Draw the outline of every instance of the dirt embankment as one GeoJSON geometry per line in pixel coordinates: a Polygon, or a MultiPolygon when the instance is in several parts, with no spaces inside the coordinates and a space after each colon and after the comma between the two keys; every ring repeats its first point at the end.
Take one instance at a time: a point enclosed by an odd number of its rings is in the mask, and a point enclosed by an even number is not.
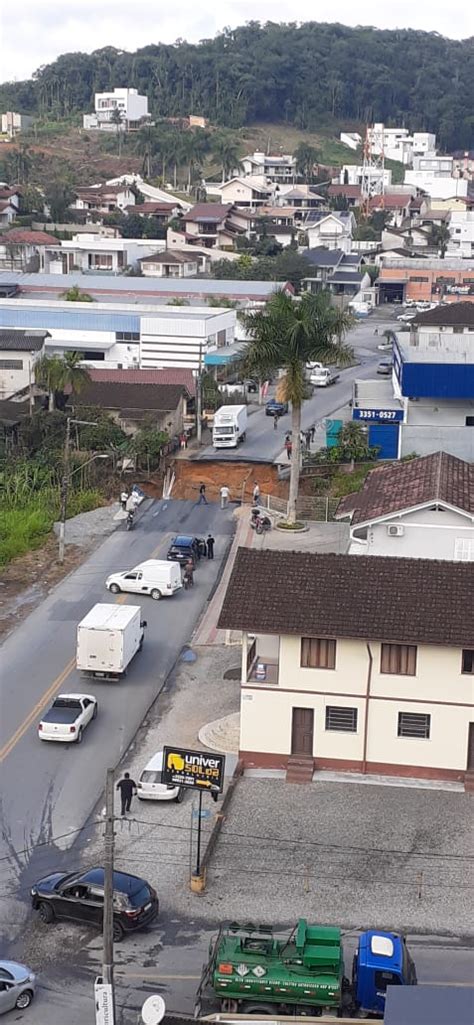
{"type": "Polygon", "coordinates": [[[256,464],[244,462],[202,461],[177,459],[172,467],[177,478],[173,490],[173,498],[192,500],[198,498],[198,490],[201,483],[205,483],[207,496],[211,500],[218,500],[220,488],[224,485],[229,487],[231,494],[231,500],[238,500],[250,501],[255,482],[258,482],[261,492],[283,498],[288,498],[288,484],[279,480],[276,468],[273,464],[256,464]]]}

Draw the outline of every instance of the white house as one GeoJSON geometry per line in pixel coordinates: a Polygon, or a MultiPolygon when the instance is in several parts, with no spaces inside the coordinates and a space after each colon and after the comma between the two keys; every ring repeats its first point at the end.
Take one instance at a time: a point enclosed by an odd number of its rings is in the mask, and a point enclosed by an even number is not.
{"type": "Polygon", "coordinates": [[[435,153],[436,145],[436,135],[426,132],[415,132],[411,136],[407,128],[388,128],[382,123],[375,123],[368,131],[368,137],[374,154],[379,155],[383,152],[386,158],[403,163],[408,167],[416,157],[428,153],[435,153]]]}
{"type": "Polygon", "coordinates": [[[350,518],[351,554],[438,559],[474,562],[474,465],[443,452],[438,452],[405,462],[386,464],[376,468],[368,474],[361,490],[342,498],[337,510],[336,519],[350,518]]]}
{"type": "Polygon", "coordinates": [[[245,156],[240,162],[245,175],[262,175],[266,178],[275,183],[290,183],[295,181],[296,175],[296,160],[291,154],[269,155],[261,151],[257,151],[252,154],[245,156]]]}
{"type": "Polygon", "coordinates": [[[28,115],[21,114],[16,112],[9,111],[1,115],[1,132],[12,138],[29,128],[33,122],[33,117],[28,115]]]}
{"type": "Polygon", "coordinates": [[[452,211],[447,222],[447,226],[450,234],[450,239],[446,251],[448,256],[459,257],[463,259],[474,258],[474,210],[465,210],[463,211],[452,211]]]}
{"type": "Polygon", "coordinates": [[[0,270],[8,270],[20,272],[42,272],[48,270],[52,251],[54,253],[61,248],[59,240],[43,231],[36,231],[25,228],[13,228],[0,235],[0,270]]]}
{"type": "MultiPolygon", "coordinates": [[[[364,170],[363,165],[349,164],[343,166],[340,171],[339,178],[334,181],[334,184],[346,184],[354,186],[360,186],[364,180],[364,170]]],[[[389,188],[392,183],[392,171],[387,168],[384,169],[375,167],[371,169],[371,182],[383,181],[385,188],[389,188]]]]}
{"type": "Polygon", "coordinates": [[[26,388],[34,382],[34,364],[44,351],[45,340],[48,336],[48,332],[35,330],[0,329],[0,400],[8,399],[17,392],[26,388]]]}
{"type": "Polygon", "coordinates": [[[219,197],[219,201],[224,204],[229,203],[242,208],[255,209],[269,202],[275,194],[275,186],[271,184],[262,176],[236,176],[223,183],[210,183],[206,185],[206,194],[213,197],[219,197]]]}
{"type": "Polygon", "coordinates": [[[165,240],[117,238],[106,238],[93,233],[82,233],[60,243],[60,249],[56,251],[56,261],[49,264],[49,273],[67,274],[76,271],[87,273],[105,272],[115,274],[122,274],[128,268],[136,269],[141,259],[154,253],[161,249],[165,251],[165,240]]]}
{"type": "Polygon", "coordinates": [[[362,143],[362,138],[360,134],[355,132],[340,132],[340,142],[345,145],[355,152],[362,143]]]}
{"type": "Polygon", "coordinates": [[[135,205],[136,196],[128,184],[123,183],[118,185],[101,184],[79,187],[75,191],[75,201],[70,205],[72,209],[103,213],[108,213],[117,210],[126,211],[128,207],[135,205]]]}
{"type": "Polygon", "coordinates": [[[244,766],[287,770],[287,782],[309,782],[322,769],[464,782],[467,789],[474,782],[474,568],[471,563],[408,558],[357,558],[353,556],[239,548],[218,624],[223,630],[242,631],[240,754],[244,766]]]}
{"type": "Polygon", "coordinates": [[[172,278],[180,278],[196,276],[199,272],[200,266],[200,261],[198,256],[192,254],[192,247],[189,247],[191,253],[181,251],[177,249],[154,253],[140,258],[139,262],[142,274],[147,277],[172,278]]]}
{"type": "Polygon", "coordinates": [[[346,253],[351,253],[352,234],[356,224],[353,213],[349,211],[337,211],[323,212],[311,213],[304,225],[304,229],[307,236],[309,249],[320,247],[325,247],[330,250],[339,249],[346,253]]]}
{"type": "Polygon", "coordinates": [[[83,129],[117,130],[117,126],[112,119],[113,113],[116,109],[121,115],[123,130],[127,131],[138,128],[142,120],[149,118],[147,97],[139,94],[137,89],[131,88],[116,88],[111,92],[95,93],[95,113],[83,115],[83,129]]]}
{"type": "Polygon", "coordinates": [[[15,219],[18,213],[17,208],[13,204],[11,200],[4,200],[0,199],[0,226],[4,226],[8,227],[15,219]]]}

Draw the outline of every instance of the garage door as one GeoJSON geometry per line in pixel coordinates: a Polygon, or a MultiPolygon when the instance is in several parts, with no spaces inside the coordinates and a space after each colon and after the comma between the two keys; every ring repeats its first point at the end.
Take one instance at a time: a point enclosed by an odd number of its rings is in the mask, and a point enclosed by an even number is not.
{"type": "Polygon", "coordinates": [[[398,453],[399,424],[395,423],[385,424],[373,423],[369,425],[368,436],[368,442],[370,447],[379,447],[377,459],[397,459],[398,453]]]}

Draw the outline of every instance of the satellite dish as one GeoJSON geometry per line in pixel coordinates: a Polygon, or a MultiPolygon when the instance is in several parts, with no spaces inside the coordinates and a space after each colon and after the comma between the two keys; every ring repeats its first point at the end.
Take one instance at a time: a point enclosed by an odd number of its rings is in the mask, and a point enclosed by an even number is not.
{"type": "Polygon", "coordinates": [[[166,1007],[164,999],[159,995],[150,995],[142,1006],[141,1014],[143,1025],[159,1025],[165,1014],[166,1007]]]}

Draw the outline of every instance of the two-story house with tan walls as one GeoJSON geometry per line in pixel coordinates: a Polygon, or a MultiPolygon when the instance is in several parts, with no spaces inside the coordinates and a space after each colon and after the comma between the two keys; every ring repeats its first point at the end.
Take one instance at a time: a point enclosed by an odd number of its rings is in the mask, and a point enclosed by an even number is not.
{"type": "Polygon", "coordinates": [[[218,622],[222,629],[242,632],[241,712],[240,756],[246,766],[286,769],[288,780],[311,780],[314,770],[325,769],[457,781],[474,785],[474,567],[471,563],[388,557],[356,558],[350,555],[239,549],[218,622]]]}
{"type": "Polygon", "coordinates": [[[437,452],[405,462],[386,463],[369,472],[360,491],[345,496],[338,505],[336,519],[350,518],[350,554],[441,559],[474,562],[474,465],[445,452],[437,452]]]}

